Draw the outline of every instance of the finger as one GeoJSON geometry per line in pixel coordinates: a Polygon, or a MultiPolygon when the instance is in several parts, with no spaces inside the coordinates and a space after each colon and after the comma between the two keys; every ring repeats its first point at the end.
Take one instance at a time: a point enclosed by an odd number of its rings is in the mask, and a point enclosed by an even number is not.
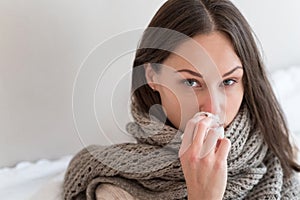
{"type": "Polygon", "coordinates": [[[192,143],[192,147],[195,152],[197,152],[197,153],[199,156],[203,145],[203,142],[205,138],[208,128],[211,126],[212,120],[210,117],[205,117],[205,118],[198,122],[197,127],[194,133],[194,139],[192,143]]]}
{"type": "Polygon", "coordinates": [[[224,160],[226,160],[228,156],[231,146],[231,143],[229,139],[227,138],[222,138],[224,139],[219,139],[219,143],[216,148],[216,155],[217,159],[224,160]]]}
{"type": "Polygon", "coordinates": [[[200,156],[200,158],[202,158],[204,157],[211,152],[215,153],[214,149],[216,148],[217,142],[219,138],[219,134],[217,133],[215,129],[208,129],[207,134],[207,135],[204,140],[201,151],[200,156]]]}
{"type": "Polygon", "coordinates": [[[200,120],[204,118],[204,116],[196,116],[194,117],[188,121],[184,131],[182,141],[178,155],[179,155],[180,158],[189,147],[192,143],[193,142],[195,129],[197,125],[197,124],[200,120]]]}

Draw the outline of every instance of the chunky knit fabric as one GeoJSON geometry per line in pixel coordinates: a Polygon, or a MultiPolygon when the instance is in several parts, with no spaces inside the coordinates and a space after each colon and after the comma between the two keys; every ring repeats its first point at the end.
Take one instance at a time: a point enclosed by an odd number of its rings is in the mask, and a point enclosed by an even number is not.
{"type": "MultiPolygon", "coordinates": [[[[118,144],[107,147],[93,145],[83,149],[72,160],[65,175],[64,186],[64,199],[95,199],[95,191],[99,184],[106,183],[115,185],[130,193],[132,196],[142,200],[156,199],[164,199],[168,200],[177,199],[187,199],[187,191],[185,182],[178,155],[181,141],[180,136],[182,132],[169,126],[165,125],[155,118],[144,115],[137,111],[133,103],[132,112],[135,122],[130,122],[127,126],[127,131],[133,135],[137,140],[137,144],[130,143],[118,144]]],[[[226,190],[223,199],[300,199],[300,185],[294,173],[289,179],[285,177],[279,160],[268,148],[264,141],[260,132],[252,128],[247,109],[244,106],[239,112],[233,121],[225,131],[225,136],[230,139],[232,144],[228,159],[228,178],[226,190]]]]}

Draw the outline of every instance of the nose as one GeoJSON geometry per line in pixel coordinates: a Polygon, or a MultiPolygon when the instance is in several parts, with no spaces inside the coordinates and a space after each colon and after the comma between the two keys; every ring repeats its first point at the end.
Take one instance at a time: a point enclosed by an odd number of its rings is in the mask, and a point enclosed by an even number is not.
{"type": "Polygon", "coordinates": [[[218,114],[219,112],[218,104],[217,106],[212,100],[208,99],[201,105],[200,106],[199,111],[212,113],[213,114],[218,114]]]}
{"type": "Polygon", "coordinates": [[[224,99],[220,98],[220,95],[212,94],[208,94],[204,97],[202,96],[198,98],[199,106],[199,111],[208,112],[216,115],[220,115],[218,116],[221,117],[222,109],[224,103],[224,99]]]}

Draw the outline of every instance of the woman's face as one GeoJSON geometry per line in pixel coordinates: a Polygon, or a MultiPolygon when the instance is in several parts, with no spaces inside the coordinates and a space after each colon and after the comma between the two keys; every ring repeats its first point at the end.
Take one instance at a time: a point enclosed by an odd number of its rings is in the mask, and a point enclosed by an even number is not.
{"type": "Polygon", "coordinates": [[[199,45],[203,48],[195,48],[187,42],[182,44],[162,63],[159,73],[154,72],[149,63],[146,67],[146,77],[149,85],[160,94],[163,109],[168,118],[176,128],[183,130],[188,120],[194,116],[194,114],[201,111],[208,112],[218,115],[225,127],[229,125],[239,110],[244,94],[242,81],[243,71],[241,61],[235,53],[231,42],[226,35],[220,32],[215,32],[205,35],[198,35],[193,38],[195,44],[199,45]]]}

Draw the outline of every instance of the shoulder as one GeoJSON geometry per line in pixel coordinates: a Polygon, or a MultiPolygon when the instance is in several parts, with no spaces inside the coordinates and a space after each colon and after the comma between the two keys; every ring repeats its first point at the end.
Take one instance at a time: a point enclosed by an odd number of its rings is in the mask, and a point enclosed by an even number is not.
{"type": "Polygon", "coordinates": [[[121,200],[137,200],[139,199],[135,198],[130,194],[126,191],[119,187],[111,184],[102,184],[98,186],[96,190],[96,199],[99,200],[104,200],[108,199],[117,200],[123,199],[121,200]]]}

